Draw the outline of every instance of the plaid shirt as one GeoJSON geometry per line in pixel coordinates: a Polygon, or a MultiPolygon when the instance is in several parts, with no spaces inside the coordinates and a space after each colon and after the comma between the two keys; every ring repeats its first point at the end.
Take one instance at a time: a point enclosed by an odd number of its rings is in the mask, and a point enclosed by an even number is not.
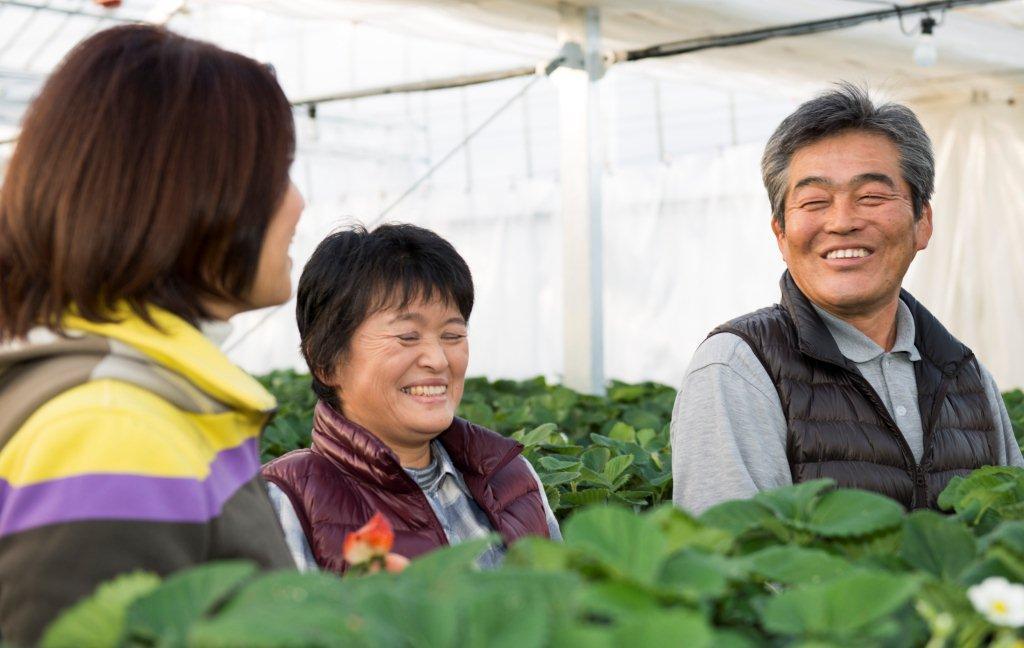
{"type": "MultiPolygon", "coordinates": [[[[445,533],[449,545],[484,537],[494,532],[486,515],[472,497],[461,475],[441,443],[435,440],[431,444],[432,463],[423,469],[405,469],[423,491],[445,533]]],[[[286,494],[273,484],[268,484],[271,499],[285,532],[286,540],[300,571],[316,570],[317,566],[299,521],[286,494]]],[[[531,465],[526,462],[538,484],[551,540],[562,540],[559,525],[550,507],[543,486],[531,465]]],[[[507,547],[500,543],[490,547],[477,560],[479,566],[486,569],[500,566],[507,547]]]]}

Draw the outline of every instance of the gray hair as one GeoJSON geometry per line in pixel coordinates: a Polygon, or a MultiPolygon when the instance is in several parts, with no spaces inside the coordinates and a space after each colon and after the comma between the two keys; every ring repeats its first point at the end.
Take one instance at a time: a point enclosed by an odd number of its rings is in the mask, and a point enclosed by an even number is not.
{"type": "Polygon", "coordinates": [[[928,204],[934,189],[935,164],[930,139],[915,114],[908,108],[900,104],[886,103],[876,107],[871,100],[866,89],[844,82],[834,90],[802,104],[778,126],[766,145],[761,164],[763,181],[768,193],[774,219],[784,228],[785,201],[788,182],[788,168],[793,154],[799,149],[825,138],[849,131],[864,131],[885,135],[900,151],[900,165],[903,178],[910,186],[914,217],[920,219],[924,205],[928,204]]]}

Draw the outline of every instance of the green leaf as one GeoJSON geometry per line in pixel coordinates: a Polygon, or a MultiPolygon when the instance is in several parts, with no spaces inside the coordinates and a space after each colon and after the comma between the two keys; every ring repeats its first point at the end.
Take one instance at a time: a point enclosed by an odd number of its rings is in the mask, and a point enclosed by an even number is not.
{"type": "Polygon", "coordinates": [[[636,441],[637,435],[636,430],[631,426],[625,423],[617,422],[609,432],[607,436],[616,441],[627,442],[631,443],[636,441]]]}
{"type": "Polygon", "coordinates": [[[581,456],[581,460],[584,466],[596,473],[602,474],[606,465],[611,457],[609,449],[602,447],[592,447],[584,452],[581,456]]]}
{"type": "Polygon", "coordinates": [[[1024,563],[1024,521],[1010,521],[1002,523],[991,532],[982,538],[981,543],[982,550],[987,550],[992,547],[1000,545],[1017,555],[1024,563]]]}
{"type": "Polygon", "coordinates": [[[134,639],[157,644],[178,645],[184,643],[190,626],[199,619],[233,590],[257,571],[254,563],[243,561],[227,561],[202,565],[178,572],[168,577],[158,589],[136,600],[129,608],[126,619],[126,633],[134,639]]]}
{"type": "Polygon", "coordinates": [[[122,637],[126,613],[132,602],[156,589],[160,583],[160,577],[149,573],[135,572],[118,577],[99,586],[92,595],[76,604],[60,615],[58,619],[48,627],[40,643],[43,648],[69,648],[118,646],[122,637]]]}
{"type": "Polygon", "coordinates": [[[974,559],[977,553],[976,541],[972,533],[961,523],[954,519],[943,516],[931,511],[917,511],[908,516],[904,523],[903,544],[900,555],[911,566],[940,578],[952,580],[957,578],[974,559]]]}
{"type": "Polygon", "coordinates": [[[611,492],[606,488],[593,488],[574,492],[566,492],[562,494],[561,499],[562,503],[571,506],[579,507],[603,504],[607,503],[611,492]]]}
{"type": "Polygon", "coordinates": [[[686,548],[696,548],[715,553],[725,553],[732,547],[734,538],[730,532],[709,526],[695,520],[692,516],[670,504],[664,504],[647,512],[648,519],[659,527],[667,542],[667,551],[671,553],[686,548]]]}
{"type": "Polygon", "coordinates": [[[580,471],[574,471],[572,472],[543,472],[539,473],[542,483],[546,486],[556,486],[574,481],[580,478],[580,471]]]}
{"type": "Polygon", "coordinates": [[[660,607],[659,601],[650,590],[642,586],[626,581],[613,580],[594,583],[589,584],[583,591],[580,602],[587,616],[603,616],[614,620],[628,618],[640,612],[656,610],[660,607]]]}
{"type": "Polygon", "coordinates": [[[825,537],[843,537],[864,535],[878,532],[898,526],[902,520],[904,511],[901,505],[889,498],[863,490],[844,489],[825,493],[814,506],[807,521],[797,526],[825,537]]]}
{"type": "Polygon", "coordinates": [[[650,611],[636,614],[620,625],[615,635],[619,646],[651,646],[666,645],[666,640],[673,645],[691,648],[703,648],[712,645],[713,632],[705,619],[698,613],[680,609],[668,611],[650,611]]]}
{"type": "Polygon", "coordinates": [[[609,460],[605,465],[603,472],[604,478],[610,483],[615,481],[633,462],[633,455],[620,455],[609,460]]]}
{"type": "Polygon", "coordinates": [[[658,580],[659,585],[680,594],[693,601],[722,597],[728,589],[728,579],[729,569],[723,558],[690,550],[685,550],[669,557],[663,565],[658,580]]]}
{"type": "Polygon", "coordinates": [[[779,517],[785,520],[804,520],[809,516],[812,506],[824,491],[835,486],[835,481],[828,479],[820,479],[760,492],[755,495],[753,499],[773,512],[779,517]]]}
{"type": "Polygon", "coordinates": [[[785,635],[813,638],[850,638],[858,635],[907,604],[919,587],[919,580],[913,577],[880,572],[860,571],[818,584],[805,585],[785,592],[768,600],[761,614],[763,624],[769,631],[785,635]]]}
{"type": "Polygon", "coordinates": [[[585,625],[578,622],[570,622],[556,625],[548,645],[553,646],[562,646],[596,648],[615,648],[618,644],[613,643],[613,638],[606,628],[599,626],[585,625]]]}
{"type": "Polygon", "coordinates": [[[572,516],[566,524],[563,532],[565,543],[600,563],[608,572],[630,578],[642,584],[653,584],[666,553],[667,543],[655,524],[645,517],[617,507],[590,507],[572,516]]]}
{"type": "Polygon", "coordinates": [[[716,505],[708,509],[698,518],[701,523],[705,525],[725,530],[737,536],[762,526],[765,521],[773,519],[771,511],[766,507],[754,500],[733,500],[716,505]]]}
{"type": "Polygon", "coordinates": [[[812,549],[795,546],[772,546],[746,556],[743,561],[746,567],[751,571],[770,581],[790,585],[818,583],[851,573],[853,565],[845,560],[819,549],[812,549]]]}
{"type": "Polygon", "coordinates": [[[536,427],[528,432],[524,433],[518,440],[525,446],[528,447],[547,442],[553,434],[557,432],[557,426],[553,423],[546,423],[536,427]]]}
{"type": "Polygon", "coordinates": [[[528,536],[517,541],[511,545],[505,559],[505,565],[528,568],[538,571],[551,572],[559,572],[568,570],[571,556],[570,551],[564,543],[533,536],[528,536]]]}
{"type": "Polygon", "coordinates": [[[550,472],[573,471],[577,470],[581,464],[580,461],[573,459],[565,459],[560,457],[544,456],[539,461],[540,468],[550,472]]]}
{"type": "MultiPolygon", "coordinates": [[[[320,572],[303,574],[293,571],[280,571],[263,574],[249,583],[213,617],[196,623],[189,634],[188,644],[214,648],[242,646],[257,648],[270,648],[282,646],[359,646],[396,645],[402,643],[402,633],[390,612],[401,604],[405,608],[402,619],[406,620],[421,613],[416,601],[401,601],[396,576],[383,574],[342,580],[333,574],[320,572]]],[[[422,621],[421,635],[450,640],[455,637],[450,615],[440,615],[435,619],[422,621]]],[[[422,580],[411,577],[408,584],[414,587],[422,580]]],[[[434,599],[428,596],[422,605],[430,605],[434,599]]],[[[433,596],[443,595],[439,587],[433,596]]],[[[448,575],[448,583],[456,578],[448,575]]]]}

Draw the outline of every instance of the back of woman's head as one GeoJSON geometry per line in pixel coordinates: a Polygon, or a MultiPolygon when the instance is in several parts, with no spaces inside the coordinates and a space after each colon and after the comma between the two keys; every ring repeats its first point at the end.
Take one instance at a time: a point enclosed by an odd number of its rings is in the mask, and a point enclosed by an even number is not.
{"type": "Polygon", "coordinates": [[[194,323],[207,315],[202,301],[241,302],[251,288],[266,227],[285,194],[295,143],[291,109],[271,70],[249,58],[151,26],[129,26],[106,30],[85,40],[69,53],[29,108],[0,193],[0,340],[20,336],[38,324],[59,328],[60,316],[71,307],[88,319],[105,322],[120,301],[147,318],[147,305],[158,305],[194,323]]]}

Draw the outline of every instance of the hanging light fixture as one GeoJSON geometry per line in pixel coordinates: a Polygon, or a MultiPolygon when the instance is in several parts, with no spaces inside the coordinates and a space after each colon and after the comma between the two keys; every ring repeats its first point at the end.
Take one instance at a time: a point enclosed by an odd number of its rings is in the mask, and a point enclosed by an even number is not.
{"type": "Polygon", "coordinates": [[[121,6],[122,2],[121,0],[94,0],[94,3],[104,8],[109,9],[115,9],[121,6]]]}
{"type": "Polygon", "coordinates": [[[913,54],[913,59],[916,64],[923,67],[929,67],[935,65],[938,59],[938,52],[933,31],[937,23],[935,19],[927,15],[921,20],[920,33],[913,54]]]}

